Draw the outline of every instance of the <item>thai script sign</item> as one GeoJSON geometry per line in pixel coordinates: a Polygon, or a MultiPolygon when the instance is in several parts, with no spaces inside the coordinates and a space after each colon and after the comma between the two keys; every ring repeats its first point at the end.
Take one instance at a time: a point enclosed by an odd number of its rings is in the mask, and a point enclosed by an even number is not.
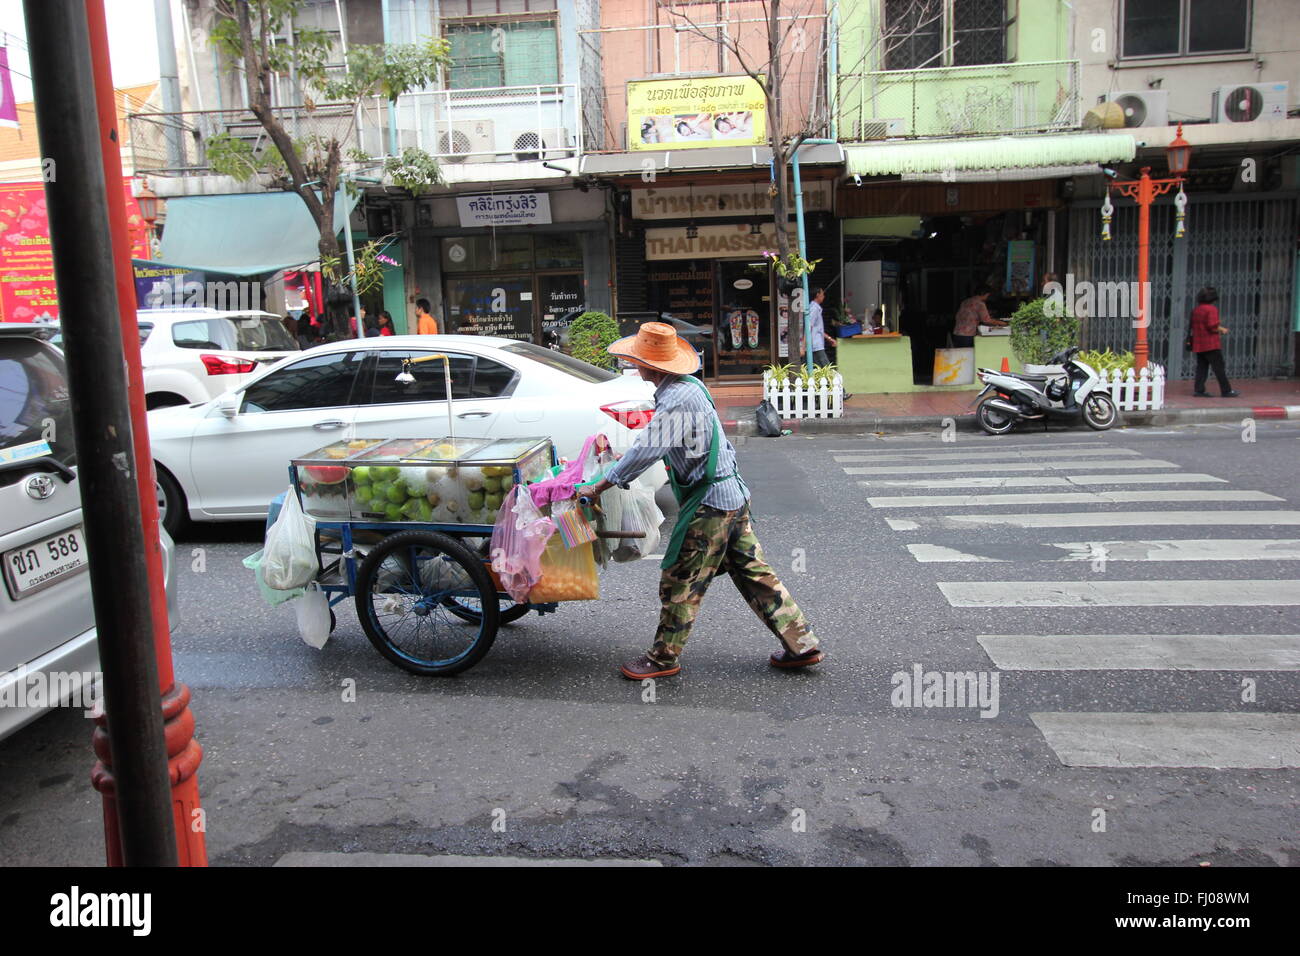
{"type": "Polygon", "coordinates": [[[628,150],[670,149],[755,145],[766,143],[766,99],[758,80],[743,75],[676,78],[664,80],[629,81],[627,85],[628,150]]]}
{"type": "Polygon", "coordinates": [[[549,195],[545,193],[515,193],[461,196],[457,197],[460,225],[466,227],[516,225],[548,224],[552,222],[549,195]]]}

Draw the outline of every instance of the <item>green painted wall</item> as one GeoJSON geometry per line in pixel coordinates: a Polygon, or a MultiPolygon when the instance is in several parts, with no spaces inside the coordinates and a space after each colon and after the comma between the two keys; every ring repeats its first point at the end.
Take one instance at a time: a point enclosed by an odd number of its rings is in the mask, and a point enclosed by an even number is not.
{"type": "Polygon", "coordinates": [[[884,69],[884,46],[879,40],[882,0],[841,0],[839,54],[839,136],[845,142],[863,138],[862,123],[880,119],[905,119],[905,135],[917,136],[990,133],[1009,128],[1013,115],[1028,119],[1027,126],[1046,127],[1057,117],[1061,91],[1069,88],[1073,79],[1067,66],[1035,66],[1031,64],[1070,58],[1070,9],[1059,0],[1008,0],[1008,9],[1015,12],[1015,20],[1008,28],[1006,42],[1008,64],[899,72],[885,78],[863,77],[865,73],[884,69]]]}

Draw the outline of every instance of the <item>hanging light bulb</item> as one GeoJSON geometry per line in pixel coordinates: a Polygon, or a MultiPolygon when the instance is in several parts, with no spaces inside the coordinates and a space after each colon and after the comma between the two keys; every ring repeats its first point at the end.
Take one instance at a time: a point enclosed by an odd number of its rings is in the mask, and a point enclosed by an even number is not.
{"type": "Polygon", "coordinates": [[[1111,224],[1114,212],[1114,208],[1111,202],[1109,189],[1107,189],[1105,199],[1101,208],[1102,222],[1102,228],[1101,237],[1103,241],[1111,241],[1111,224]]]}
{"type": "Polygon", "coordinates": [[[1184,190],[1180,182],[1179,188],[1174,200],[1176,209],[1176,221],[1175,238],[1183,238],[1186,232],[1185,225],[1186,208],[1188,200],[1184,190]]]}

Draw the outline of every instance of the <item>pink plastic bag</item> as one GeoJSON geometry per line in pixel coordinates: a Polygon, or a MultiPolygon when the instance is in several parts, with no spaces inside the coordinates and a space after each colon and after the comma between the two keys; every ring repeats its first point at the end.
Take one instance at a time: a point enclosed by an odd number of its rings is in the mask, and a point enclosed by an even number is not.
{"type": "Polygon", "coordinates": [[[532,502],[539,509],[555,501],[573,498],[575,486],[599,473],[600,466],[614,459],[609,440],[603,433],[591,436],[587,439],[579,456],[567,464],[558,475],[529,485],[532,502]]]}
{"type": "Polygon", "coordinates": [[[514,485],[498,515],[491,539],[491,567],[497,574],[505,591],[517,602],[525,602],[529,592],[541,577],[541,556],[555,528],[551,520],[543,516],[520,485],[514,485]]]}

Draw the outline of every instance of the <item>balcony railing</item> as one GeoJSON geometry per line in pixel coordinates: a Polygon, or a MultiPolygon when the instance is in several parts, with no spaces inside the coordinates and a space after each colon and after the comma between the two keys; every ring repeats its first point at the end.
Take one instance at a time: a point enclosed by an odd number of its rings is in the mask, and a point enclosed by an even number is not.
{"type": "MultiPolygon", "coordinates": [[[[271,141],[260,123],[248,110],[217,110],[177,113],[138,113],[127,116],[132,158],[137,173],[152,172],[163,174],[206,174],[212,172],[207,153],[207,145],[214,136],[224,133],[246,141],[258,156],[271,141]]],[[[304,107],[289,107],[273,109],[289,134],[297,142],[317,136],[326,141],[337,137],[344,152],[357,145],[355,113],[348,105],[322,105],[309,110],[304,107]]]]}
{"type": "Polygon", "coordinates": [[[408,147],[418,147],[446,163],[479,163],[551,160],[580,155],[583,150],[582,112],[579,89],[575,84],[544,84],[538,85],[419,92],[401,96],[394,107],[382,99],[368,101],[361,110],[361,147],[375,157],[393,155],[408,147]]]}
{"type": "Polygon", "coordinates": [[[915,137],[986,134],[1073,129],[1080,123],[1079,60],[1058,60],[895,71],[879,71],[839,75],[839,137],[848,142],[900,136],[915,137]]]}

